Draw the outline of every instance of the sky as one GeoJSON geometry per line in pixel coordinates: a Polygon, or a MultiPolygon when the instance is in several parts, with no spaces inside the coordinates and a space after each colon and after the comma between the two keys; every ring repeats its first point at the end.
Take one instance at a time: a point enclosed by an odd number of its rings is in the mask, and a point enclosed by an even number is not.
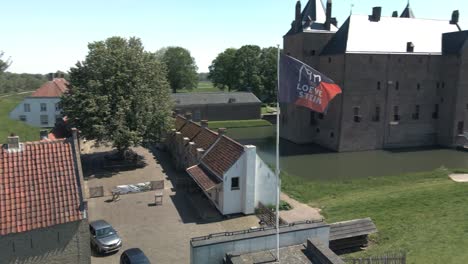
{"type": "MultiPolygon", "coordinates": [[[[247,44],[254,44],[263,47],[282,45],[282,37],[289,29],[293,19],[296,0],[164,0],[86,0],[74,1],[42,0],[0,0],[0,50],[5,52],[4,58],[10,57],[13,62],[8,71],[19,73],[47,73],[59,70],[67,71],[79,61],[85,60],[88,43],[103,40],[111,36],[140,37],[147,51],[154,51],[167,46],[180,46],[188,49],[196,61],[200,72],[208,72],[208,67],[220,52],[231,47],[237,48],[247,44]]],[[[411,0],[411,5],[416,17],[450,20],[452,10],[460,10],[460,26],[464,29],[468,29],[468,0],[411,0]]],[[[373,6],[382,6],[382,15],[391,16],[392,11],[397,10],[400,14],[407,4],[407,0],[333,0],[333,16],[337,17],[340,26],[349,16],[353,3],[352,14],[370,14],[373,6]]],[[[302,0],[302,7],[306,4],[308,0],[302,0]]]]}

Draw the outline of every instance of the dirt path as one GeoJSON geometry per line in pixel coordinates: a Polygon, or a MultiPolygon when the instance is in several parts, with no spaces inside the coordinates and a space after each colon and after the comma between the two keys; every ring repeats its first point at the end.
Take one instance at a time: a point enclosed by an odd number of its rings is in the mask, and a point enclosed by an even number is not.
{"type": "Polygon", "coordinates": [[[320,220],[324,218],[320,213],[320,209],[311,207],[305,204],[301,203],[290,197],[286,193],[281,193],[280,198],[281,200],[285,201],[291,205],[293,209],[286,211],[280,211],[280,217],[284,220],[289,223],[300,221],[309,220],[320,220]]]}

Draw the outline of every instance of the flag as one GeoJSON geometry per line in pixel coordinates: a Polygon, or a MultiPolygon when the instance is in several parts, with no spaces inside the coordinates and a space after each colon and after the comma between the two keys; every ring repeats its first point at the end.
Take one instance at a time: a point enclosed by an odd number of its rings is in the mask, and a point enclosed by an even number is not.
{"type": "Polygon", "coordinates": [[[329,103],[334,97],[342,92],[340,87],[329,78],[306,64],[296,59],[281,53],[280,58],[279,81],[279,103],[291,103],[308,108],[314,111],[322,113],[326,110],[329,103]]]}

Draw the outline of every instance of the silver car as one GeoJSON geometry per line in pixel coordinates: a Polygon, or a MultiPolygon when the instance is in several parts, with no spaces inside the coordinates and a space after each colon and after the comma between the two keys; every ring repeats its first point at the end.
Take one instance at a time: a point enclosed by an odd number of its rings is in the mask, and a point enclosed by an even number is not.
{"type": "Polygon", "coordinates": [[[117,251],[122,247],[122,243],[121,239],[113,228],[110,224],[103,220],[98,220],[90,223],[91,243],[92,248],[98,253],[107,253],[117,251]]]}

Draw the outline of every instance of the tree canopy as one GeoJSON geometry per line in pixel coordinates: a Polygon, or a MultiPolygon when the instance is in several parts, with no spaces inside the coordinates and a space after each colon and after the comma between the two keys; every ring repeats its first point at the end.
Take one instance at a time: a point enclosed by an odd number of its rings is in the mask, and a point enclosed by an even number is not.
{"type": "Polygon", "coordinates": [[[265,48],[261,49],[260,47],[253,45],[245,45],[238,49],[230,48],[219,54],[209,67],[209,77],[215,86],[221,89],[235,90],[240,91],[248,91],[252,92],[264,102],[272,102],[276,100],[277,72],[277,48],[273,47],[265,48]]]}
{"type": "Polygon", "coordinates": [[[171,113],[172,106],[170,96],[170,89],[166,77],[166,67],[157,59],[155,54],[145,51],[139,38],[126,39],[119,37],[112,37],[104,40],[88,44],[89,51],[84,61],[77,63],[75,67],[70,69],[70,89],[63,97],[61,102],[64,115],[68,116],[70,123],[78,128],[84,137],[97,140],[98,142],[109,141],[123,154],[129,147],[138,145],[145,141],[159,141],[170,127],[172,122],[171,113]]]}
{"type": "Polygon", "coordinates": [[[186,89],[190,90],[196,88],[198,83],[198,79],[197,68],[195,61],[188,50],[181,47],[168,47],[157,51],[158,56],[165,63],[167,70],[167,78],[174,94],[181,89],[186,89]]]}

